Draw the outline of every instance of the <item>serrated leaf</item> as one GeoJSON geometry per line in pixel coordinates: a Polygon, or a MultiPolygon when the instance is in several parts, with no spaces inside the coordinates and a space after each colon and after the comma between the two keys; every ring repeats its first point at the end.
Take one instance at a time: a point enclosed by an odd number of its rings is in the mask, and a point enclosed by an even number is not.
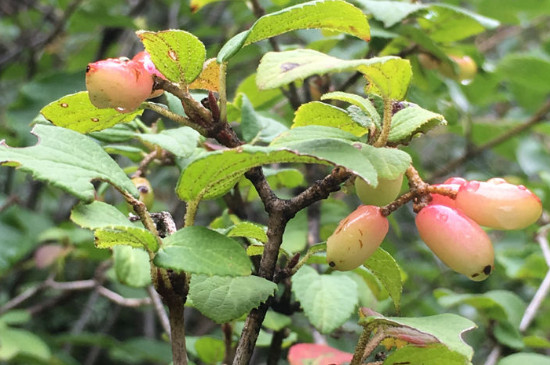
{"type": "Polygon", "coordinates": [[[327,162],[315,157],[304,155],[300,155],[292,151],[265,147],[246,145],[233,149],[212,152],[202,155],[188,165],[180,176],[176,189],[177,193],[181,200],[190,201],[215,198],[229,191],[244,174],[248,170],[254,167],[274,163],[317,163],[326,164],[327,162]]]}
{"type": "Polygon", "coordinates": [[[443,115],[426,110],[411,103],[407,103],[409,105],[392,116],[392,123],[388,141],[395,144],[401,144],[408,143],[417,133],[424,133],[433,128],[439,125],[446,125],[447,123],[443,115]]]}
{"type": "Polygon", "coordinates": [[[206,55],[205,46],[199,39],[192,34],[181,30],[168,30],[158,32],[138,31],[137,34],[156,67],[168,80],[178,83],[190,84],[198,77],[202,70],[206,55]]]}
{"type": "Polygon", "coordinates": [[[210,58],[204,63],[202,71],[199,75],[193,82],[188,85],[189,89],[201,89],[206,90],[213,91],[217,92],[219,90],[220,70],[220,64],[217,63],[215,58],[210,58]]]}
{"type": "Polygon", "coordinates": [[[396,261],[391,255],[381,248],[378,248],[367,260],[363,265],[371,271],[380,282],[382,285],[388,292],[393,302],[397,312],[399,312],[401,295],[403,288],[400,269],[396,261]]]}
{"type": "Polygon", "coordinates": [[[217,276],[209,277],[202,275],[193,275],[190,284],[189,296],[193,303],[194,307],[198,309],[201,313],[218,323],[224,323],[238,318],[247,313],[252,309],[257,307],[268,299],[275,291],[278,285],[265,279],[256,276],[236,277],[217,276]]]}
{"type": "Polygon", "coordinates": [[[88,202],[93,201],[95,192],[91,180],[100,180],[109,182],[118,189],[129,193],[136,197],[140,196],[137,189],[125,173],[97,143],[92,139],[77,132],[62,128],[44,125],[36,125],[31,132],[39,138],[38,143],[34,146],[23,148],[9,148],[4,141],[0,141],[0,164],[6,164],[12,166],[17,166],[23,171],[31,173],[35,179],[46,181],[64,190],[82,200],[88,202]]]}
{"type": "Polygon", "coordinates": [[[65,96],[45,106],[40,112],[43,116],[53,124],[57,126],[73,130],[84,134],[96,131],[100,131],[114,126],[117,124],[130,122],[143,113],[143,109],[128,113],[119,113],[115,108],[100,109],[91,104],[87,91],[83,91],[65,96]]]}
{"type": "Polygon", "coordinates": [[[189,127],[182,127],[178,128],[164,130],[157,134],[135,134],[141,140],[158,146],[174,154],[176,157],[185,158],[189,157],[195,151],[200,134],[196,131],[189,127]]]}
{"type": "Polygon", "coordinates": [[[466,358],[467,360],[471,360],[473,355],[473,349],[462,340],[462,334],[477,327],[475,323],[466,318],[453,314],[444,314],[425,317],[384,317],[376,312],[375,315],[366,317],[360,319],[360,324],[374,328],[381,326],[386,326],[385,332],[396,338],[415,344],[422,346],[429,344],[440,343],[446,346],[450,350],[459,354],[466,358]]]}
{"type": "Polygon", "coordinates": [[[301,105],[295,113],[292,128],[313,125],[318,125],[336,128],[350,133],[356,136],[362,136],[367,133],[366,125],[365,127],[355,122],[348,114],[345,110],[339,108],[325,103],[315,101],[301,105]]]}
{"type": "Polygon", "coordinates": [[[226,62],[244,46],[294,30],[317,28],[343,32],[365,40],[370,40],[370,31],[366,16],[358,8],[347,2],[340,0],[316,0],[289,7],[277,12],[260,17],[247,31],[237,34],[224,45],[218,54],[218,63],[226,62]]]}
{"type": "Polygon", "coordinates": [[[412,76],[411,66],[408,60],[390,56],[367,59],[353,60],[344,60],[315,51],[307,49],[299,49],[285,52],[269,52],[262,57],[257,72],[256,82],[260,89],[278,88],[298,80],[303,80],[311,75],[352,71],[357,71],[363,74],[368,81],[367,92],[377,94],[393,99],[400,100],[404,98],[412,76]]]}
{"type": "MultiPolygon", "coordinates": [[[[360,176],[371,185],[376,186],[378,182],[377,172],[371,162],[366,158],[364,153],[345,140],[333,139],[316,139],[314,140],[306,140],[295,143],[285,143],[284,146],[293,150],[297,151],[297,153],[311,155],[331,162],[334,164],[345,167],[357,175],[360,176]]],[[[283,140],[278,139],[277,145],[283,140]]]]}
{"type": "Polygon", "coordinates": [[[114,268],[117,278],[120,282],[131,287],[139,288],[143,288],[151,284],[151,279],[149,259],[149,255],[144,250],[126,246],[119,246],[121,245],[113,247],[114,268]]]}
{"type": "Polygon", "coordinates": [[[227,234],[228,237],[244,237],[253,238],[263,243],[267,242],[268,238],[264,227],[250,222],[242,222],[237,224],[230,229],[227,234]]]}
{"type": "Polygon", "coordinates": [[[243,276],[250,275],[251,271],[251,263],[244,249],[239,243],[232,239],[221,234],[204,227],[198,226],[191,226],[182,229],[164,239],[164,245],[157,253],[154,260],[155,265],[168,269],[187,272],[197,274],[231,276],[243,276]]]}
{"type": "Polygon", "coordinates": [[[330,333],[344,323],[353,314],[358,301],[357,287],[354,281],[347,276],[334,273],[331,275],[320,275],[312,268],[308,266],[303,266],[292,278],[292,290],[304,311],[305,314],[312,324],[322,333],[330,333]]]}
{"type": "Polygon", "coordinates": [[[360,108],[372,120],[375,125],[379,127],[381,122],[381,118],[373,104],[369,99],[361,97],[361,96],[354,94],[337,91],[325,94],[321,98],[321,100],[338,100],[347,102],[360,108]]]}
{"type": "Polygon", "coordinates": [[[144,228],[134,225],[119,211],[111,205],[98,201],[88,204],[80,204],[73,208],[70,219],[75,223],[84,228],[94,230],[94,234],[96,238],[95,244],[99,248],[110,248],[116,245],[125,245],[137,248],[145,248],[149,251],[156,252],[158,249],[158,241],[152,233],[144,228]]]}

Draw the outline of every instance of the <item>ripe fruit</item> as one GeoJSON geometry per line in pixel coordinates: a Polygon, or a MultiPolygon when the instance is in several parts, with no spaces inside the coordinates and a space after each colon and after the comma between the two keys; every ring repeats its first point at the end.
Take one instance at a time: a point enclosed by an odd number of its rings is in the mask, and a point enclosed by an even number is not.
{"type": "Polygon", "coordinates": [[[363,264],[366,259],[375,252],[382,242],[388,231],[389,225],[387,218],[380,213],[380,208],[372,205],[362,205],[340,222],[334,233],[327,240],[327,253],[326,258],[329,265],[336,270],[345,271],[354,269],[363,264]]]}
{"type": "MultiPolygon", "coordinates": [[[[444,184],[437,184],[432,186],[443,188],[454,191],[454,192],[458,192],[460,186],[468,182],[464,179],[459,177],[452,177],[445,180],[444,184]]],[[[450,197],[445,195],[432,193],[431,195],[432,199],[429,205],[436,205],[436,204],[448,206],[456,209],[456,201],[450,197]]]]}
{"type": "Polygon", "coordinates": [[[479,224],[491,228],[507,230],[522,229],[534,223],[542,214],[542,204],[539,198],[529,190],[521,185],[513,185],[500,178],[491,179],[486,182],[475,181],[471,181],[461,186],[458,192],[456,200],[457,207],[479,224]]]}
{"type": "Polygon", "coordinates": [[[479,225],[460,211],[444,205],[427,205],[416,216],[416,226],[422,239],[437,257],[453,270],[465,275],[472,280],[479,281],[486,279],[494,268],[494,251],[489,237],[479,225]]]}
{"type": "MultiPolygon", "coordinates": [[[[152,61],[149,52],[143,51],[138,53],[133,57],[132,61],[134,61],[142,64],[145,70],[152,75],[155,75],[163,79],[165,79],[164,75],[158,71],[156,67],[152,61]]],[[[163,90],[154,90],[148,98],[153,98],[162,95],[163,90]]]]}
{"type": "Polygon", "coordinates": [[[362,178],[358,177],[355,180],[355,185],[356,193],[363,204],[368,205],[383,206],[388,204],[395,200],[401,189],[403,178],[403,174],[393,180],[385,179],[379,179],[377,187],[375,188],[365,182],[362,178]]]}
{"type": "Polygon", "coordinates": [[[455,80],[459,81],[463,81],[470,80],[474,78],[477,72],[477,65],[473,59],[469,56],[463,56],[449,55],[449,58],[457,65],[457,69],[453,69],[449,64],[445,63],[440,63],[439,71],[444,75],[455,80]]]}
{"type": "Polygon", "coordinates": [[[138,108],[141,103],[151,96],[153,85],[153,77],[144,67],[143,63],[130,60],[126,58],[119,58],[117,59],[108,59],[89,64],[86,73],[86,85],[91,103],[98,108],[114,108],[123,113],[128,113],[138,108]]]}
{"type": "Polygon", "coordinates": [[[141,177],[132,178],[132,181],[138,190],[140,194],[139,200],[143,202],[146,205],[147,209],[151,209],[154,202],[154,193],[149,181],[145,178],[141,177]]]}

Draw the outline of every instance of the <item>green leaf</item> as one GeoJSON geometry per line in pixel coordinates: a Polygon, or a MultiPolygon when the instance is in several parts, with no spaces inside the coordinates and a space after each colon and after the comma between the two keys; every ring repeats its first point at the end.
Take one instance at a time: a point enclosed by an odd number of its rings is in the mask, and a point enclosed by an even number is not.
{"type": "Polygon", "coordinates": [[[513,292],[502,290],[497,290],[489,291],[483,294],[456,294],[447,290],[436,290],[435,294],[440,304],[445,307],[455,306],[461,304],[468,304],[479,310],[484,312],[487,317],[500,321],[508,321],[518,329],[522,315],[525,311],[526,306],[522,299],[513,292]]]}
{"type": "Polygon", "coordinates": [[[158,146],[174,154],[176,157],[185,158],[189,157],[195,151],[200,134],[191,128],[189,127],[180,127],[180,128],[164,130],[157,134],[135,134],[141,140],[158,146]]]}
{"type": "Polygon", "coordinates": [[[47,362],[51,356],[51,351],[45,342],[39,337],[31,332],[25,330],[0,326],[0,360],[7,361],[18,355],[25,355],[47,362]]]}
{"type": "Polygon", "coordinates": [[[249,142],[256,140],[269,143],[278,135],[288,129],[286,126],[271,118],[256,112],[252,104],[246,95],[242,94],[241,119],[241,124],[243,139],[249,142]]]}
{"type": "Polygon", "coordinates": [[[217,58],[219,63],[227,61],[246,45],[279,35],[293,30],[318,28],[346,33],[368,41],[370,37],[369,26],[365,15],[358,8],[347,2],[340,0],[317,0],[295,5],[274,13],[265,15],[258,19],[249,30],[238,34],[228,41],[219,52],[217,58]]]}
{"type": "Polygon", "coordinates": [[[197,274],[232,276],[241,276],[250,275],[251,271],[251,263],[242,246],[234,240],[216,232],[200,226],[191,226],[182,229],[164,239],[164,245],[158,252],[154,260],[155,265],[165,268],[197,274]]]}
{"type": "Polygon", "coordinates": [[[94,231],[96,239],[95,245],[99,248],[110,248],[116,245],[125,245],[137,248],[144,248],[155,253],[158,249],[158,241],[152,233],[144,228],[135,225],[130,222],[127,217],[114,207],[108,204],[98,201],[89,204],[80,204],[73,208],[71,212],[71,220],[80,226],[94,231]]]}
{"type": "Polygon", "coordinates": [[[378,181],[376,171],[369,159],[365,157],[364,153],[355,147],[349,142],[337,139],[319,139],[305,140],[293,143],[286,142],[284,138],[280,138],[275,141],[277,146],[282,147],[286,147],[296,151],[296,153],[314,156],[325,160],[337,165],[345,167],[350,170],[355,174],[360,176],[371,185],[376,186],[378,181]]]}
{"type": "Polygon", "coordinates": [[[16,310],[10,310],[0,315],[0,322],[10,325],[14,325],[27,323],[31,318],[30,312],[26,310],[20,310],[14,309],[16,310]]]}
{"type": "Polygon", "coordinates": [[[214,338],[205,336],[200,338],[195,342],[194,346],[199,358],[203,362],[207,364],[217,364],[221,362],[224,358],[225,350],[225,346],[224,341],[214,338]]]}
{"type": "Polygon", "coordinates": [[[301,210],[288,222],[283,235],[283,242],[281,248],[291,253],[295,253],[303,251],[306,248],[308,240],[308,232],[307,214],[306,210],[301,210]]]}
{"type": "Polygon", "coordinates": [[[412,162],[410,155],[403,151],[393,148],[378,148],[362,143],[355,143],[354,146],[359,147],[364,156],[371,162],[375,169],[379,178],[392,180],[395,179],[405,172],[412,162]]]}
{"type": "Polygon", "coordinates": [[[128,113],[121,113],[113,108],[100,109],[91,104],[87,91],[84,91],[65,96],[58,100],[52,102],[43,108],[40,112],[45,118],[55,125],[61,127],[73,130],[83,134],[106,129],[112,127],[117,124],[130,122],[143,113],[143,110],[138,110],[128,113]]]}
{"type": "Polygon", "coordinates": [[[550,365],[550,356],[540,355],[542,354],[528,353],[515,353],[517,354],[510,355],[503,358],[499,361],[497,365],[527,365],[525,364],[532,365],[550,365]]]}
{"type": "Polygon", "coordinates": [[[358,137],[367,133],[366,126],[359,125],[347,114],[345,110],[339,108],[325,103],[315,101],[306,104],[302,104],[295,113],[292,127],[301,127],[311,125],[317,125],[333,127],[350,133],[358,137]]]}
{"type": "Polygon", "coordinates": [[[337,128],[314,125],[310,125],[306,127],[296,127],[279,135],[271,144],[273,146],[283,146],[286,144],[292,144],[308,140],[323,139],[339,139],[349,141],[359,141],[359,138],[350,133],[337,128]]]}
{"type": "Polygon", "coordinates": [[[425,133],[429,130],[439,125],[446,125],[447,123],[443,115],[429,111],[411,103],[407,103],[407,106],[393,115],[391,128],[388,141],[395,144],[403,144],[408,143],[417,133],[425,133]]]}
{"type": "Polygon", "coordinates": [[[321,100],[338,100],[347,102],[360,108],[373,122],[376,126],[380,127],[381,122],[381,118],[373,104],[369,99],[361,97],[361,96],[354,94],[336,91],[337,92],[333,92],[325,94],[321,97],[321,100]]]}
{"type": "Polygon", "coordinates": [[[425,5],[414,3],[404,3],[391,1],[356,0],[360,7],[370,14],[377,20],[383,22],[384,26],[387,28],[391,27],[407,17],[407,16],[425,8],[425,5]]]}
{"type": "Polygon", "coordinates": [[[137,34],[156,67],[168,80],[178,83],[189,84],[198,77],[202,70],[206,57],[206,52],[204,44],[196,37],[192,34],[181,30],[167,30],[158,32],[138,31],[137,34]]]}
{"type": "Polygon", "coordinates": [[[378,248],[367,260],[363,265],[371,271],[387,291],[392,299],[397,312],[399,312],[401,295],[403,289],[403,285],[401,279],[401,271],[396,261],[391,255],[381,248],[378,248]]]}
{"type": "Polygon", "coordinates": [[[121,191],[125,191],[138,198],[139,194],[135,186],[123,171],[93,139],[76,132],[63,128],[44,125],[37,125],[33,128],[33,132],[39,139],[38,143],[34,146],[23,148],[11,148],[2,141],[0,145],[0,164],[6,164],[12,166],[17,166],[23,171],[31,173],[35,179],[46,181],[64,190],[82,200],[89,202],[94,201],[94,187],[89,180],[100,180],[109,182],[121,191]]]}
{"type": "Polygon", "coordinates": [[[311,323],[322,333],[329,333],[345,323],[353,314],[358,301],[357,287],[354,281],[346,275],[336,272],[331,275],[320,275],[312,268],[308,266],[303,266],[292,278],[292,290],[311,323]]]}
{"type": "Polygon", "coordinates": [[[215,276],[211,277],[207,277],[203,275],[193,275],[191,279],[189,294],[194,306],[203,314],[218,323],[224,323],[239,318],[268,299],[275,291],[277,287],[274,283],[262,278],[256,276],[236,277],[215,276]]]}
{"type": "Polygon", "coordinates": [[[523,340],[518,328],[514,327],[510,322],[506,321],[497,322],[494,328],[493,332],[495,337],[499,343],[511,348],[518,350],[525,348],[523,340]]]}
{"type": "Polygon", "coordinates": [[[151,284],[149,256],[144,250],[126,246],[119,246],[121,245],[113,247],[114,267],[117,278],[122,283],[131,287],[142,288],[151,284]]]}
{"type": "Polygon", "coordinates": [[[468,360],[471,360],[473,355],[473,349],[464,342],[461,337],[463,333],[477,327],[472,321],[463,317],[453,314],[443,314],[425,317],[385,317],[373,311],[374,315],[362,318],[360,324],[374,328],[381,326],[385,326],[385,332],[392,337],[404,340],[410,343],[422,346],[438,343],[445,345],[448,349],[463,356],[468,360]]]}
{"type": "Polygon", "coordinates": [[[439,365],[443,364],[448,365],[464,365],[469,363],[465,356],[453,351],[441,344],[435,344],[421,347],[410,345],[398,349],[387,357],[384,362],[386,364],[411,364],[434,365],[439,365]]]}
{"type": "Polygon", "coordinates": [[[234,149],[211,152],[200,156],[188,165],[180,176],[176,189],[177,193],[181,200],[190,201],[205,199],[211,199],[222,195],[231,189],[240,178],[251,168],[272,163],[328,163],[313,156],[300,155],[292,151],[265,147],[245,145],[234,149]]]}
{"type": "Polygon", "coordinates": [[[279,313],[272,310],[268,310],[266,314],[265,318],[262,324],[264,327],[275,331],[279,331],[287,327],[288,327],[292,324],[292,320],[290,316],[279,313]]]}
{"type": "Polygon", "coordinates": [[[355,60],[344,60],[315,51],[307,49],[299,49],[285,52],[270,52],[264,55],[258,67],[256,81],[260,89],[278,88],[298,80],[302,80],[312,75],[350,71],[357,71],[363,74],[368,81],[367,92],[381,95],[393,99],[400,100],[404,98],[412,76],[410,61],[396,57],[383,57],[355,60]]]}
{"type": "Polygon", "coordinates": [[[246,237],[253,238],[263,243],[267,242],[268,238],[264,227],[250,222],[241,222],[232,227],[227,234],[228,237],[246,237]]]}

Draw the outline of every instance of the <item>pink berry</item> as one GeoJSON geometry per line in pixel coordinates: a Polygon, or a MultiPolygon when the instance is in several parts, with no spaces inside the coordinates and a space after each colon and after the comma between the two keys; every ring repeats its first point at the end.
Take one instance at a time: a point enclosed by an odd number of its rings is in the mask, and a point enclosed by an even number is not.
{"type": "Polygon", "coordinates": [[[444,205],[427,205],[416,216],[416,226],[422,239],[437,257],[453,270],[466,276],[472,280],[479,281],[486,279],[494,268],[494,251],[489,237],[479,225],[460,211],[444,205]]]}
{"type": "Polygon", "coordinates": [[[475,181],[471,181],[461,186],[458,192],[456,200],[457,207],[479,224],[490,228],[507,230],[522,229],[536,222],[542,213],[542,204],[539,198],[524,186],[511,184],[500,178],[491,179],[486,182],[475,181]]]}
{"type": "Polygon", "coordinates": [[[345,271],[355,269],[364,263],[367,258],[371,256],[381,244],[389,229],[389,224],[387,218],[382,215],[379,207],[370,205],[362,205],[340,222],[336,230],[327,240],[327,253],[326,258],[329,265],[336,270],[345,271]]]}
{"type": "MultiPolygon", "coordinates": [[[[451,207],[456,209],[456,204],[455,199],[445,195],[432,193],[431,195],[432,199],[429,205],[443,205],[451,207]]],[[[458,192],[460,185],[456,184],[450,183],[445,182],[444,184],[438,184],[432,185],[436,187],[441,188],[458,192]]]]}
{"type": "Polygon", "coordinates": [[[459,177],[451,177],[446,180],[445,180],[443,184],[448,184],[463,185],[468,182],[467,181],[467,180],[463,178],[459,177]]]}
{"type": "MultiPolygon", "coordinates": [[[[133,57],[132,61],[138,62],[142,64],[145,70],[152,75],[155,75],[163,79],[166,79],[164,75],[158,70],[152,61],[149,52],[143,51],[138,53],[133,57]]],[[[158,97],[163,94],[163,90],[155,90],[150,96],[150,98],[158,97]]]]}
{"type": "Polygon", "coordinates": [[[98,108],[114,108],[121,112],[125,113],[130,112],[138,108],[141,103],[151,96],[153,85],[153,79],[151,74],[146,71],[142,63],[129,60],[126,58],[119,58],[117,59],[108,59],[95,62],[88,65],[86,73],[86,85],[88,90],[91,103],[98,108]]]}

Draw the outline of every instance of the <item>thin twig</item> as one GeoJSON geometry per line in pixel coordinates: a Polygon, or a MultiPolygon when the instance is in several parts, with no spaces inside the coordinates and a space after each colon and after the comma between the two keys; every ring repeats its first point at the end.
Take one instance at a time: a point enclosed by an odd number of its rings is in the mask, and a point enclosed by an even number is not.
{"type": "Polygon", "coordinates": [[[170,330],[170,324],[169,319],[159,294],[156,291],[153,286],[148,286],[147,289],[149,295],[152,301],[155,310],[160,321],[162,327],[166,334],[170,335],[171,331],[170,330]]]}
{"type": "Polygon", "coordinates": [[[148,297],[144,298],[126,298],[117,293],[110,290],[100,285],[97,289],[98,293],[118,305],[125,307],[139,307],[152,304],[152,299],[148,297]]]}

